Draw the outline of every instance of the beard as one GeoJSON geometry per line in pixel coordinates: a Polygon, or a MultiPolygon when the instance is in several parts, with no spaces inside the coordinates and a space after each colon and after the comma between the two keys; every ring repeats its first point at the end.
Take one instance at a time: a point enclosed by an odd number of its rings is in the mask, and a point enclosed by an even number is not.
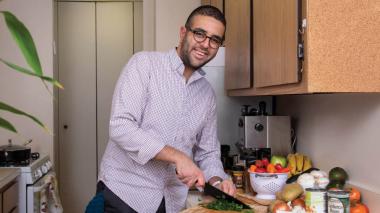
{"type": "MultiPolygon", "coordinates": [[[[196,70],[202,67],[203,66],[215,57],[216,54],[210,57],[205,59],[204,61],[200,61],[197,63],[191,56],[191,51],[195,51],[195,45],[194,47],[190,47],[190,45],[186,38],[185,38],[181,44],[179,54],[179,56],[182,60],[185,66],[186,66],[194,70],[196,70]]],[[[207,52],[207,56],[208,55],[210,54],[207,48],[203,48],[199,45],[198,49],[200,49],[205,52],[207,52]]]]}

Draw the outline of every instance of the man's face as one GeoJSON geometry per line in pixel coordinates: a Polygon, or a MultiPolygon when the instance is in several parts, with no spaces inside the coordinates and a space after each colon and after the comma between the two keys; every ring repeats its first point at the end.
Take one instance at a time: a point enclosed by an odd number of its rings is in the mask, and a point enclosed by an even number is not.
{"type": "Polygon", "coordinates": [[[192,69],[196,70],[201,67],[215,57],[218,50],[218,46],[213,48],[209,44],[215,41],[210,41],[210,37],[214,39],[222,39],[224,35],[225,28],[223,23],[214,18],[209,16],[198,15],[193,17],[190,29],[186,29],[185,27],[181,27],[180,36],[180,43],[177,51],[184,64],[192,69]],[[206,33],[204,34],[208,37],[204,41],[200,42],[195,39],[194,33],[199,32],[206,33]]]}

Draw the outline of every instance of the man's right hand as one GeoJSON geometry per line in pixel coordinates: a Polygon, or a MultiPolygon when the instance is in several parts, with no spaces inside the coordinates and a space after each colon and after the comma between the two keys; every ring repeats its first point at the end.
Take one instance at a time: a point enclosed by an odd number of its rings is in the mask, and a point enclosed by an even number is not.
{"type": "Polygon", "coordinates": [[[205,184],[205,179],[203,173],[195,164],[190,158],[185,155],[182,157],[176,163],[176,168],[177,176],[181,181],[182,183],[186,184],[189,188],[194,185],[198,187],[202,187],[203,188],[205,184]]]}
{"type": "Polygon", "coordinates": [[[165,161],[170,163],[174,163],[176,167],[176,174],[180,181],[188,186],[189,188],[194,185],[198,187],[204,187],[205,183],[205,179],[203,173],[196,165],[187,155],[180,151],[174,148],[169,146],[165,146],[155,157],[156,161],[157,160],[165,161]]]}

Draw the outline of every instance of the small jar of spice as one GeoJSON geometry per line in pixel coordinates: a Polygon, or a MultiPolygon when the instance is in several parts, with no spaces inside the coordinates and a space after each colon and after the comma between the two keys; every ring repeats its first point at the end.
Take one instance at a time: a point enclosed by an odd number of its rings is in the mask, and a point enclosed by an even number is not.
{"type": "Polygon", "coordinates": [[[232,167],[232,177],[233,183],[234,183],[237,190],[237,192],[244,192],[244,166],[238,165],[236,165],[232,167]]]}

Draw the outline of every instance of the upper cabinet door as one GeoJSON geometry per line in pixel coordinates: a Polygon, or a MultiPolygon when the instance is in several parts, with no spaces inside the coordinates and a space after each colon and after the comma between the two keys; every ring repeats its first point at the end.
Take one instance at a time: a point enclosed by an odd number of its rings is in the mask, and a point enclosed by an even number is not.
{"type": "Polygon", "coordinates": [[[225,0],[225,15],[227,23],[227,28],[225,38],[226,53],[225,54],[225,89],[229,90],[232,89],[252,88],[252,74],[251,51],[252,33],[251,18],[252,20],[251,11],[251,0],[225,0]]]}
{"type": "Polygon", "coordinates": [[[299,7],[298,0],[253,0],[253,53],[254,87],[257,88],[262,87],[295,83],[299,81],[298,39],[299,7]]]}
{"type": "Polygon", "coordinates": [[[220,11],[224,12],[224,0],[201,0],[201,5],[211,5],[217,7],[220,11]]]}

